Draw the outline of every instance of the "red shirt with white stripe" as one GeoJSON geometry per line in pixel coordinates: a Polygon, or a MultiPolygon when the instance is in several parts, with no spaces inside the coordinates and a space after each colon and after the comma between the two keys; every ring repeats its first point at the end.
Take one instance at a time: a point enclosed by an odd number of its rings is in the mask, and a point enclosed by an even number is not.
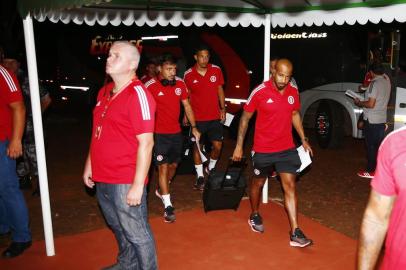
{"type": "MultiPolygon", "coordinates": [[[[115,84],[111,83],[101,88],[98,95],[97,102],[93,112],[93,127],[90,150],[91,157],[92,179],[97,182],[111,183],[116,184],[132,184],[135,177],[138,145],[137,135],[145,133],[152,133],[154,129],[155,102],[152,96],[138,79],[134,79],[123,91],[110,98],[110,92],[115,84]]],[[[148,183],[148,178],[146,178],[144,183],[148,183]]]]}
{"type": "Polygon", "coordinates": [[[186,100],[188,97],[186,85],[182,79],[175,77],[176,84],[173,86],[169,85],[165,86],[162,85],[158,78],[153,79],[145,83],[146,88],[150,91],[154,98],[156,103],[155,133],[164,134],[175,134],[180,132],[181,130],[179,122],[180,110],[180,104],[182,100],[186,100]]]}
{"type": "Polygon", "coordinates": [[[184,80],[189,92],[191,105],[195,116],[196,121],[207,121],[220,119],[220,110],[218,94],[218,87],[224,85],[224,80],[223,75],[221,69],[217,66],[212,64],[208,64],[206,72],[204,76],[200,75],[196,69],[196,66],[193,67],[187,70],[184,75],[184,80]]]}
{"type": "Polygon", "coordinates": [[[12,134],[12,112],[10,106],[11,103],[23,101],[23,98],[19,83],[15,75],[7,70],[7,69],[0,65],[0,140],[10,139],[12,134]]]}
{"type": "Polygon", "coordinates": [[[283,94],[279,93],[272,79],[263,83],[255,88],[250,95],[248,100],[243,109],[248,112],[253,112],[257,111],[257,117],[255,127],[254,142],[253,151],[261,153],[272,153],[287,150],[295,147],[292,134],[292,112],[300,110],[300,104],[298,90],[293,84],[289,83],[286,87],[283,94]]]}
{"type": "Polygon", "coordinates": [[[381,195],[396,197],[392,210],[386,237],[384,258],[380,269],[406,269],[406,126],[389,134],[384,140],[379,148],[377,162],[377,168],[374,177],[371,182],[372,188],[381,195]]]}

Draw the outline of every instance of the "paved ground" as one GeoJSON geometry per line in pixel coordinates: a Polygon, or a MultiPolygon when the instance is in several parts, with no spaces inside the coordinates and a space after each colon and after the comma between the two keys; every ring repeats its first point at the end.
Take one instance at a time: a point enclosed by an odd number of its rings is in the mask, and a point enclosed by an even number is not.
{"type": "MultiPolygon", "coordinates": [[[[83,185],[81,177],[84,161],[87,154],[89,142],[90,119],[79,112],[75,114],[62,116],[55,113],[50,114],[45,124],[47,131],[47,163],[53,223],[54,232],[55,236],[68,235],[105,228],[105,224],[92,191],[86,190],[83,185]]],[[[312,168],[302,175],[297,183],[297,188],[299,196],[299,211],[306,216],[354,239],[358,237],[361,218],[369,193],[369,180],[359,179],[355,172],[365,164],[363,141],[346,138],[343,148],[334,150],[323,150],[318,148],[310,135],[315,154],[312,168]]],[[[202,207],[201,194],[192,190],[194,175],[180,175],[175,180],[172,186],[172,198],[177,212],[202,207]]],[[[30,214],[32,231],[34,240],[43,239],[43,232],[40,199],[32,196],[30,190],[25,192],[30,214]]],[[[150,191],[149,202],[150,216],[162,216],[162,204],[150,191]]],[[[279,182],[275,179],[270,182],[270,196],[273,201],[281,203],[283,196],[279,182]]],[[[223,169],[225,160],[231,153],[235,142],[227,138],[219,167],[223,169]]],[[[0,237],[0,247],[8,244],[8,237],[0,237]]],[[[154,178],[150,183],[153,188],[156,184],[154,178]]],[[[246,175],[250,175],[250,168],[247,168],[246,175]]]]}

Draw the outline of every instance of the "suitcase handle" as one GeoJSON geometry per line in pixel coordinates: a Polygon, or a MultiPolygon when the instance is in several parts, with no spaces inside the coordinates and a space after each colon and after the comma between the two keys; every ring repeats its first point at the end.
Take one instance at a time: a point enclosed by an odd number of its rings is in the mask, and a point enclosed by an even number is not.
{"type": "Polygon", "coordinates": [[[227,167],[222,180],[221,184],[221,188],[224,188],[224,185],[230,168],[238,168],[240,169],[237,177],[234,182],[234,187],[236,188],[237,186],[242,173],[247,164],[246,163],[246,158],[247,157],[243,156],[240,161],[234,161],[230,156],[227,167]]]}

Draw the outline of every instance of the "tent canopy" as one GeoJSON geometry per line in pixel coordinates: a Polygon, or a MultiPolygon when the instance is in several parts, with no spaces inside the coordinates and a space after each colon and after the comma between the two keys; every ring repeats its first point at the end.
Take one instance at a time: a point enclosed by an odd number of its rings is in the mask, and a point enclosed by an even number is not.
{"type": "Polygon", "coordinates": [[[134,25],[141,26],[146,24],[150,26],[160,25],[165,26],[170,25],[177,26],[181,25],[188,26],[193,24],[197,26],[208,25],[228,26],[259,27],[264,25],[264,14],[272,14],[271,23],[273,27],[325,25],[339,24],[365,24],[369,22],[378,23],[382,21],[388,23],[395,21],[400,22],[406,22],[406,0],[35,0],[19,0],[17,5],[23,18],[29,13],[39,21],[49,20],[55,22],[83,24],[93,25],[97,23],[101,25],[134,25]]]}

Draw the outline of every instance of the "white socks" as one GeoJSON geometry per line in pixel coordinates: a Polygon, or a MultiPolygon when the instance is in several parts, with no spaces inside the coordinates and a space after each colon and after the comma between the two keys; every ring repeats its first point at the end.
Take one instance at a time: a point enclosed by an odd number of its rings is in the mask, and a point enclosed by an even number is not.
{"type": "Polygon", "coordinates": [[[210,159],[208,167],[209,170],[213,170],[211,169],[215,168],[215,166],[217,162],[217,160],[211,159],[210,159]]]}
{"type": "Polygon", "coordinates": [[[199,164],[201,165],[195,165],[196,173],[197,173],[197,177],[204,177],[203,170],[203,164],[199,164]]]}
{"type": "Polygon", "coordinates": [[[164,194],[166,195],[162,195],[162,200],[164,204],[164,208],[169,207],[167,206],[172,206],[172,204],[170,198],[170,194],[164,194]]]}

